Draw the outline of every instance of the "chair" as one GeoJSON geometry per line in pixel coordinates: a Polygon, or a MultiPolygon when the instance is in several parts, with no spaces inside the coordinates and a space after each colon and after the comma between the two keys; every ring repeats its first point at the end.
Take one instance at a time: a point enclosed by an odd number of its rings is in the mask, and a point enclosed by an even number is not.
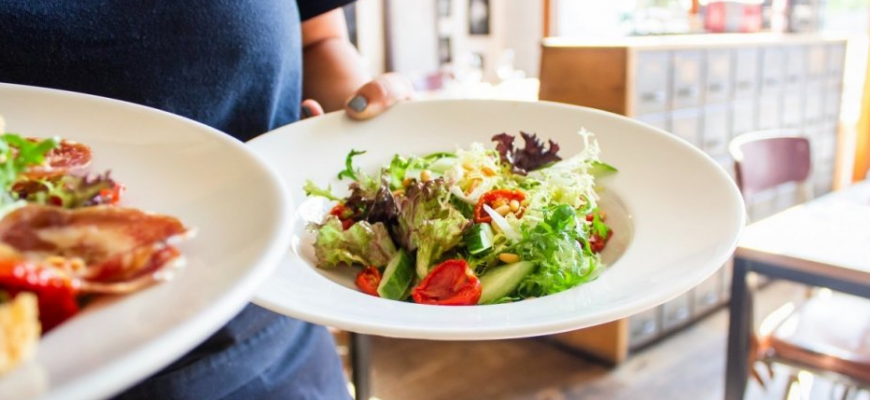
{"type": "MultiPolygon", "coordinates": [[[[754,336],[750,363],[763,362],[772,375],[771,363],[778,363],[814,373],[833,377],[835,382],[844,383],[843,399],[858,393],[853,389],[870,387],[870,304],[867,300],[846,295],[836,294],[824,296],[813,295],[797,306],[790,303],[767,316],[754,336]]],[[[730,144],[729,151],[734,159],[737,184],[747,202],[755,195],[792,182],[799,185],[803,201],[812,197],[811,186],[806,183],[811,174],[811,154],[809,141],[792,131],[758,131],[737,136],[730,144]]],[[[752,364],[750,370],[761,385],[766,384],[752,364]]],[[[788,380],[793,383],[799,382],[796,371],[788,380]]]]}
{"type": "Polygon", "coordinates": [[[785,184],[793,182],[802,186],[800,192],[802,201],[806,201],[812,198],[812,186],[806,183],[811,174],[811,163],[810,144],[807,138],[799,136],[796,131],[780,130],[750,132],[741,135],[732,140],[729,146],[729,151],[735,162],[736,182],[746,200],[762,192],[773,189],[785,184]]]}

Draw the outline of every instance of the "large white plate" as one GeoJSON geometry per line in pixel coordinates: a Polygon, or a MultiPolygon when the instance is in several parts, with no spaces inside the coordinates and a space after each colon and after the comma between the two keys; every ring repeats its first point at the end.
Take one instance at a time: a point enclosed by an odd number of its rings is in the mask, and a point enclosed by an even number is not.
{"type": "Polygon", "coordinates": [[[0,114],[7,120],[7,131],[36,136],[60,135],[92,146],[94,171],[112,170],[112,176],[129,188],[122,204],[176,216],[199,231],[195,239],[180,246],[187,259],[187,266],[171,281],[131,295],[100,299],[42,339],[35,361],[0,378],[0,398],[89,399],[109,397],[162,368],[206,338],[239,311],[247,303],[259,283],[268,276],[287,248],[290,237],[290,200],[276,174],[241,143],[220,132],[186,119],[137,105],[73,93],[10,85],[0,85],[0,114]]]}
{"type": "Polygon", "coordinates": [[[293,246],[274,273],[256,294],[255,303],[290,316],[357,332],[399,337],[458,340],[494,339],[548,334],[605,323],[648,309],[682,294],[715,272],[729,258],[744,223],[744,210],[739,192],[724,170],[702,152],[670,134],[617,115],[596,110],[560,104],[468,100],[402,103],[382,116],[366,122],[354,122],[340,114],[332,114],[277,129],[248,143],[254,150],[279,170],[296,204],[293,246]],[[328,271],[315,268],[310,233],[306,232],[304,222],[324,211],[321,201],[305,198],[302,187],[306,179],[341,190],[347,185],[334,180],[350,148],[369,152],[357,158],[364,170],[375,172],[378,166],[388,162],[394,153],[418,155],[465,146],[476,140],[491,146],[490,137],[498,133],[536,132],[541,138],[552,138],[560,144],[565,157],[575,154],[583,147],[577,131],[584,127],[595,133],[600,144],[603,160],[617,167],[619,172],[602,183],[606,189],[603,206],[617,234],[604,258],[612,264],[596,281],[555,295],[508,304],[468,307],[431,306],[380,299],[354,290],[348,271],[328,271]]]}

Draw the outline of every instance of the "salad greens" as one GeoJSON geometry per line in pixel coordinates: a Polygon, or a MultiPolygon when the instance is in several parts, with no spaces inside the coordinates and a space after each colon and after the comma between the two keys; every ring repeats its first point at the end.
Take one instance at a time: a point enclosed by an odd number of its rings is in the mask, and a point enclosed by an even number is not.
{"type": "MultiPolygon", "coordinates": [[[[315,251],[320,267],[327,268],[345,264],[378,268],[366,271],[367,280],[382,270],[385,274],[375,295],[389,294],[388,298],[406,299],[414,286],[426,286],[427,296],[433,293],[431,278],[449,260],[461,260],[484,287],[480,303],[501,303],[554,294],[595,279],[604,267],[599,254],[613,233],[605,222],[605,214],[598,209],[596,179],[617,172],[615,168],[599,160],[600,148],[589,132],[582,130],[578,133],[585,146],[579,154],[564,160],[558,154],[560,146],[551,140],[544,144],[536,135],[520,132],[525,146],[514,145],[516,137],[503,133],[494,136],[495,150],[476,143],[453,152],[439,152],[420,157],[397,155],[373,178],[354,166],[354,158],[366,152],[353,150],[346,156],[345,169],[337,176],[350,180],[350,194],[345,197],[335,196],[329,187],[322,189],[309,180],[303,188],[308,196],[318,196],[338,202],[323,222],[312,226],[316,234],[315,251]]],[[[464,282],[460,275],[453,274],[450,282],[464,282]]],[[[373,290],[360,287],[363,291],[371,294],[373,290]]]]}
{"type": "Polygon", "coordinates": [[[42,164],[47,153],[58,145],[59,141],[56,137],[39,141],[28,140],[16,134],[6,133],[0,136],[0,188],[2,192],[0,196],[0,208],[6,208],[11,206],[19,200],[18,195],[12,191],[13,185],[17,182],[28,167],[35,166],[42,164]]]}

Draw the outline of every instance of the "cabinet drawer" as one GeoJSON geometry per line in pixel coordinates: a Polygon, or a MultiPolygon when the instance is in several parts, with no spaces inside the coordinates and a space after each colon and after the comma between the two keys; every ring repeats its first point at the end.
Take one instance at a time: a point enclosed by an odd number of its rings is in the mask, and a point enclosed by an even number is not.
{"type": "Polygon", "coordinates": [[[790,46],[785,49],[785,57],[786,61],[785,68],[785,90],[790,91],[797,92],[802,90],[806,81],[807,57],[806,46],[790,46]]]}
{"type": "Polygon", "coordinates": [[[832,134],[823,135],[825,134],[816,136],[812,140],[812,149],[811,149],[814,168],[821,170],[830,168],[826,168],[828,165],[833,166],[836,152],[836,136],[832,134]]]}
{"type": "Polygon", "coordinates": [[[748,98],[740,100],[734,102],[732,110],[732,137],[751,131],[756,130],[757,126],[757,115],[756,98],[748,98]]]}
{"type": "Polygon", "coordinates": [[[669,75],[671,68],[669,52],[661,51],[642,51],[636,53],[634,100],[635,114],[641,114],[666,110],[669,106],[670,98],[670,90],[669,75]]]}
{"type": "Polygon", "coordinates": [[[784,62],[785,60],[783,48],[767,47],[762,50],[761,77],[762,75],[761,94],[771,94],[780,92],[784,86],[785,66],[784,62]]]}
{"type": "Polygon", "coordinates": [[[813,130],[823,126],[823,120],[824,108],[823,101],[824,93],[819,83],[811,83],[808,88],[804,103],[804,125],[806,130],[813,130]]]}
{"type": "Polygon", "coordinates": [[[690,320],[692,315],[691,306],[692,290],[662,305],[662,329],[665,331],[671,330],[679,327],[685,324],[690,320]]]}
{"type": "Polygon", "coordinates": [[[740,48],[735,53],[734,66],[735,72],[734,74],[735,78],[733,92],[734,90],[734,96],[739,98],[748,97],[756,95],[758,89],[760,77],[759,72],[759,48],[740,48]]]}
{"type": "Polygon", "coordinates": [[[783,97],[782,124],[783,128],[798,129],[802,127],[803,119],[804,117],[803,104],[805,96],[800,93],[789,93],[783,97]]]}
{"type": "Polygon", "coordinates": [[[827,78],[826,76],[827,86],[831,89],[836,89],[840,87],[842,83],[846,51],[845,44],[841,43],[833,43],[828,45],[827,52],[827,78]]]}
{"type": "Polygon", "coordinates": [[[670,114],[666,112],[659,113],[645,114],[634,117],[634,119],[647,124],[668,132],[672,131],[671,130],[670,121],[670,114]]]}
{"type": "Polygon", "coordinates": [[[660,318],[661,307],[657,307],[634,315],[629,318],[629,348],[635,348],[646,343],[655,338],[661,333],[660,318]]]}
{"type": "Polygon", "coordinates": [[[776,129],[780,127],[781,121],[782,98],[778,95],[768,95],[759,97],[758,114],[758,129],[776,129]]]}
{"type": "Polygon", "coordinates": [[[678,108],[689,107],[698,105],[701,99],[702,57],[702,51],[681,50],[673,53],[672,102],[672,108],[678,108]]]}
{"type": "Polygon", "coordinates": [[[731,50],[725,49],[707,50],[707,56],[705,65],[706,73],[704,98],[707,103],[721,102],[727,100],[731,92],[732,82],[732,65],[733,63],[731,50]]]}
{"type": "Polygon", "coordinates": [[[675,135],[687,141],[694,146],[701,147],[701,137],[700,133],[701,127],[701,109],[694,108],[689,109],[675,110],[671,112],[671,132],[675,135]]]}
{"type": "Polygon", "coordinates": [[[827,66],[826,49],[824,45],[819,44],[810,46],[807,51],[807,79],[808,83],[817,83],[824,82],[826,78],[827,66]]]}
{"type": "Polygon", "coordinates": [[[702,149],[709,154],[713,156],[721,155],[726,153],[731,131],[730,126],[731,119],[729,113],[729,106],[722,104],[710,105],[705,107],[705,114],[703,120],[702,149]]]}
{"type": "Polygon", "coordinates": [[[714,308],[720,304],[722,296],[721,279],[719,271],[718,271],[694,288],[693,307],[694,316],[700,315],[714,308]]]}
{"type": "Polygon", "coordinates": [[[831,90],[826,93],[823,98],[823,115],[822,113],[823,124],[836,126],[839,119],[841,100],[840,92],[836,90],[831,90]]]}

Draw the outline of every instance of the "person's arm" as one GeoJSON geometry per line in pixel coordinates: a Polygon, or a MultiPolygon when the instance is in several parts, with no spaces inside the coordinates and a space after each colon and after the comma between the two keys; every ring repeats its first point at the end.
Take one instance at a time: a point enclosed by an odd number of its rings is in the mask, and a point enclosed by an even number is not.
{"type": "Polygon", "coordinates": [[[303,66],[303,96],[306,100],[302,104],[304,116],[313,116],[328,112],[345,108],[350,116],[361,119],[369,118],[379,113],[398,101],[409,98],[412,93],[411,84],[406,77],[396,74],[385,74],[371,81],[361,56],[349,41],[344,15],[341,9],[336,9],[302,22],[303,66]]]}

